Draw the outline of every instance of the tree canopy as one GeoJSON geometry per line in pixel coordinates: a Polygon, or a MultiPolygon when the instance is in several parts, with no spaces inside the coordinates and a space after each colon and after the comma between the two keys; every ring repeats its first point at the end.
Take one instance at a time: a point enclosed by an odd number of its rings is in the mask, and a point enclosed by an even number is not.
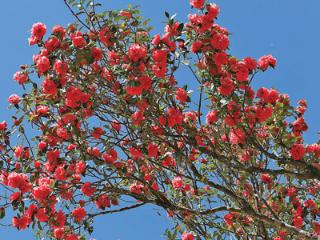
{"type": "Polygon", "coordinates": [[[94,230],[92,224],[96,216],[126,211],[148,204],[160,206],[171,218],[174,227],[165,233],[168,240],[221,239],[271,239],[275,240],[298,239],[317,239],[320,235],[319,209],[320,177],[320,143],[306,144],[302,134],[309,129],[304,119],[307,103],[302,98],[296,107],[291,104],[289,96],[271,88],[262,87],[256,90],[251,87],[255,76],[276,67],[277,61],[272,55],[266,55],[256,60],[250,57],[239,59],[229,53],[229,31],[215,22],[221,9],[215,4],[200,0],[190,0],[191,11],[185,24],[166,12],[167,21],[163,33],[152,35],[149,20],[142,17],[138,8],[130,6],[126,9],[104,11],[102,5],[93,1],[63,0],[77,22],[65,27],[56,24],[50,32],[44,23],[34,23],[28,43],[39,48],[30,65],[22,65],[12,78],[25,89],[22,97],[14,94],[9,97],[10,108],[16,109],[12,123],[0,122],[0,152],[1,184],[0,217],[4,219],[7,207],[13,209],[12,226],[20,230],[34,228],[38,238],[69,240],[86,239],[94,230]],[[176,73],[181,69],[188,72],[195,89],[176,78],[176,73]]]}

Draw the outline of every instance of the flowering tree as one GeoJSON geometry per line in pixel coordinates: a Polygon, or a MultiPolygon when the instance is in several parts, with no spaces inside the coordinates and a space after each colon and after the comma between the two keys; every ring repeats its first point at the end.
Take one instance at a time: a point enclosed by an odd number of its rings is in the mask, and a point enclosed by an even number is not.
{"type": "Polygon", "coordinates": [[[320,177],[320,143],[305,145],[302,134],[308,129],[303,117],[307,107],[303,99],[295,109],[290,104],[289,96],[274,89],[260,88],[256,92],[250,87],[255,75],[277,65],[276,59],[270,55],[263,56],[257,61],[249,57],[240,60],[228,53],[229,31],[215,23],[220,10],[215,4],[199,0],[189,0],[194,13],[188,15],[188,23],[180,23],[166,12],[167,22],[163,34],[151,36],[148,21],[142,18],[137,8],[115,11],[98,11],[100,4],[90,1],[65,0],[66,5],[78,21],[66,28],[56,25],[46,39],[47,28],[42,22],[32,26],[29,44],[39,46],[39,53],[33,57],[33,64],[23,66],[13,77],[25,90],[24,96],[11,95],[8,100],[16,111],[13,123],[0,122],[1,185],[3,189],[1,199],[0,218],[5,217],[6,208],[12,208],[15,215],[12,219],[12,225],[21,231],[29,227],[36,229],[38,237],[67,240],[85,239],[93,231],[92,222],[96,216],[129,210],[147,204],[157,205],[165,211],[176,226],[166,232],[167,239],[224,239],[231,236],[241,239],[316,239],[320,234],[319,211],[320,177]],[[176,81],[175,72],[182,68],[189,72],[197,88],[194,93],[176,81]],[[33,127],[32,134],[28,134],[27,126],[33,127]]]}

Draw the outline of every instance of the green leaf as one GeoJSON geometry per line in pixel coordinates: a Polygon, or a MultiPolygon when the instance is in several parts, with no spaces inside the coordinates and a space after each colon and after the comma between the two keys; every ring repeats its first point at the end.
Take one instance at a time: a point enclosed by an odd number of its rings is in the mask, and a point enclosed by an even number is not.
{"type": "Polygon", "coordinates": [[[149,24],[150,20],[151,19],[147,19],[143,21],[143,25],[146,26],[149,24]]]}
{"type": "Polygon", "coordinates": [[[178,27],[178,31],[182,31],[184,27],[184,23],[180,23],[178,27]]]}
{"type": "Polygon", "coordinates": [[[39,221],[38,223],[37,226],[38,224],[38,228],[41,232],[43,229],[39,221]]]}
{"type": "Polygon", "coordinates": [[[0,219],[4,218],[5,216],[5,209],[6,208],[2,207],[0,209],[0,219]]]}

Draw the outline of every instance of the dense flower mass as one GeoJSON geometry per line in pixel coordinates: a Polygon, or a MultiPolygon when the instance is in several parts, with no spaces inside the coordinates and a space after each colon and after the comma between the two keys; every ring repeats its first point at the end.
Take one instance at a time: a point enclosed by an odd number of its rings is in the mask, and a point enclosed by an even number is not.
{"type": "Polygon", "coordinates": [[[320,181],[320,142],[307,144],[303,135],[309,128],[304,116],[308,103],[302,98],[295,109],[291,104],[289,96],[274,89],[262,87],[255,89],[252,85],[255,75],[277,66],[277,59],[271,55],[265,55],[256,60],[250,57],[238,58],[230,54],[229,31],[217,23],[220,7],[204,0],[188,0],[192,10],[185,23],[166,13],[167,18],[163,32],[152,36],[147,20],[143,20],[137,8],[132,7],[118,11],[97,12],[99,4],[89,1],[65,1],[78,21],[65,27],[56,24],[50,32],[42,22],[32,25],[29,43],[38,47],[39,52],[33,56],[33,65],[23,65],[13,76],[14,81],[25,89],[22,95],[13,94],[8,97],[9,106],[15,110],[12,121],[0,121],[0,184],[3,188],[0,200],[0,218],[6,217],[6,208],[13,207],[12,226],[20,230],[33,227],[37,235],[45,239],[74,240],[88,239],[93,230],[92,222],[96,216],[120,212],[152,204],[165,211],[175,227],[166,231],[166,238],[183,240],[206,239],[318,239],[320,235],[320,211],[319,207],[320,181]],[[179,70],[187,71],[186,78],[181,80],[179,70]],[[29,124],[34,131],[31,135],[29,124]]]}

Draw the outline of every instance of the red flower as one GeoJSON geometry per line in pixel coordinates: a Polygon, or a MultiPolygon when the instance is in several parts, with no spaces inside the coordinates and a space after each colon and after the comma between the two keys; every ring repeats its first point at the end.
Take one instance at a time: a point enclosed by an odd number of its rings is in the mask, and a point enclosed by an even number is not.
{"type": "Polygon", "coordinates": [[[136,95],[140,95],[142,94],[142,90],[144,90],[139,86],[128,86],[125,88],[127,93],[128,94],[132,96],[136,95]]]}
{"type": "Polygon", "coordinates": [[[155,159],[158,155],[158,146],[156,144],[150,143],[149,143],[147,147],[148,153],[148,157],[155,157],[155,159]]]}
{"type": "Polygon", "coordinates": [[[110,41],[111,37],[112,39],[112,33],[110,32],[108,27],[106,27],[102,29],[99,33],[99,38],[102,43],[107,47],[109,46],[111,42],[110,41]]]}
{"type": "Polygon", "coordinates": [[[133,159],[133,160],[142,159],[143,155],[143,154],[140,150],[140,149],[132,147],[130,149],[130,153],[133,159]]]}
{"type": "Polygon", "coordinates": [[[46,210],[45,208],[41,208],[37,211],[36,215],[35,215],[37,219],[41,222],[47,222],[49,219],[48,215],[46,214],[46,210]]]}
{"type": "Polygon", "coordinates": [[[66,100],[65,102],[66,106],[73,108],[77,108],[78,107],[82,104],[87,103],[90,99],[90,95],[88,94],[83,93],[79,88],[71,86],[71,87],[68,88],[66,92],[66,100]]]}
{"type": "Polygon", "coordinates": [[[174,179],[172,181],[172,186],[177,189],[181,189],[183,186],[183,182],[181,177],[174,177],[174,179]]]}
{"type": "Polygon", "coordinates": [[[53,221],[52,219],[51,224],[52,228],[56,229],[57,228],[61,228],[65,226],[66,218],[65,214],[60,210],[60,211],[54,213],[53,216],[53,221]]]}
{"type": "Polygon", "coordinates": [[[181,103],[185,103],[187,101],[188,97],[188,95],[185,89],[181,88],[177,88],[176,91],[176,96],[175,96],[177,100],[181,102],[181,103]]]}
{"type": "Polygon", "coordinates": [[[52,29],[52,33],[57,36],[61,38],[61,39],[65,39],[64,38],[66,34],[66,31],[65,30],[62,26],[58,25],[55,25],[52,29]]]}
{"type": "Polygon", "coordinates": [[[265,100],[266,103],[272,103],[272,104],[276,103],[279,98],[279,93],[278,91],[274,89],[270,89],[268,93],[268,96],[265,100]]]}
{"type": "Polygon", "coordinates": [[[305,122],[304,118],[300,117],[298,118],[292,123],[293,129],[294,134],[296,135],[300,135],[301,132],[306,131],[307,131],[308,127],[306,123],[305,122]]]}
{"type": "Polygon", "coordinates": [[[159,184],[158,186],[157,182],[153,182],[151,186],[151,189],[155,191],[158,191],[159,189],[159,184]]]}
{"type": "Polygon", "coordinates": [[[136,112],[132,114],[131,119],[133,123],[135,126],[139,126],[141,123],[145,118],[142,111],[136,111],[136,112]]]}
{"type": "Polygon", "coordinates": [[[57,91],[57,86],[53,80],[49,78],[45,78],[43,82],[42,83],[42,89],[43,93],[47,94],[54,95],[56,94],[58,90],[57,91]]]}
{"type": "Polygon", "coordinates": [[[18,218],[19,217],[13,217],[12,220],[12,225],[20,230],[26,229],[31,222],[32,221],[31,218],[25,215],[22,216],[18,218]]]}
{"type": "Polygon", "coordinates": [[[182,240],[194,240],[194,237],[192,233],[188,232],[184,232],[182,235],[182,240]]]}
{"type": "Polygon", "coordinates": [[[303,223],[303,218],[300,216],[295,216],[293,220],[293,224],[295,227],[300,229],[302,227],[303,223]]]}
{"type": "Polygon", "coordinates": [[[62,127],[57,127],[56,129],[56,133],[58,137],[62,139],[67,140],[71,137],[70,136],[67,129],[66,129],[62,127]]]}
{"type": "Polygon", "coordinates": [[[68,234],[65,238],[65,240],[79,240],[79,239],[78,235],[74,234],[68,234]]]}
{"type": "Polygon", "coordinates": [[[40,202],[46,200],[51,193],[52,191],[50,187],[46,185],[41,185],[43,186],[36,187],[33,189],[32,194],[35,200],[39,201],[40,202]]]}
{"type": "Polygon", "coordinates": [[[66,171],[63,165],[58,167],[55,170],[54,174],[54,178],[57,180],[63,181],[67,179],[66,172],[66,171]]]}
{"type": "Polygon", "coordinates": [[[127,18],[131,18],[132,17],[132,13],[129,12],[124,10],[121,10],[119,13],[119,15],[127,18]]]}
{"type": "Polygon", "coordinates": [[[233,224],[233,220],[234,214],[230,213],[229,213],[224,216],[224,220],[227,225],[232,226],[233,224]]]}
{"type": "Polygon", "coordinates": [[[189,0],[191,6],[195,8],[199,8],[198,9],[202,8],[205,2],[205,0],[189,0]]]}
{"type": "Polygon", "coordinates": [[[150,77],[145,75],[138,77],[135,82],[139,84],[138,85],[132,86],[128,86],[127,85],[126,90],[128,94],[133,96],[134,95],[138,95],[142,94],[142,91],[145,90],[149,90],[151,86],[152,82],[150,77]]]}
{"type": "Polygon", "coordinates": [[[45,42],[45,46],[46,50],[50,51],[48,52],[53,51],[58,49],[60,45],[60,40],[56,37],[54,36],[50,38],[45,42]]]}
{"type": "Polygon", "coordinates": [[[110,149],[107,153],[103,153],[102,156],[103,160],[107,163],[111,164],[115,164],[113,163],[117,160],[118,156],[117,152],[113,149],[110,149]]]}
{"type": "Polygon", "coordinates": [[[158,34],[156,34],[153,39],[152,42],[153,45],[158,45],[159,44],[161,40],[161,36],[158,34]]]}
{"type": "Polygon", "coordinates": [[[96,139],[100,139],[102,137],[100,136],[104,134],[104,133],[103,129],[99,127],[96,128],[95,127],[91,135],[96,139]]]}
{"type": "Polygon", "coordinates": [[[121,126],[120,122],[116,121],[113,121],[111,124],[112,128],[115,129],[119,134],[119,132],[121,128],[121,126]]]}
{"type": "Polygon", "coordinates": [[[75,171],[76,171],[77,174],[83,174],[85,172],[86,168],[86,163],[84,161],[81,161],[77,162],[75,171]]]}
{"type": "Polygon", "coordinates": [[[221,78],[220,81],[221,86],[219,87],[218,88],[219,91],[221,95],[226,96],[230,95],[233,92],[234,88],[234,84],[232,80],[228,78],[221,78]]]}
{"type": "Polygon", "coordinates": [[[216,122],[218,118],[217,117],[217,112],[215,111],[211,111],[207,114],[206,118],[206,122],[209,126],[210,125],[216,122]]]}
{"type": "Polygon", "coordinates": [[[89,197],[93,195],[95,192],[96,188],[92,187],[92,184],[89,182],[87,182],[83,184],[81,188],[82,193],[87,196],[89,197]]]}
{"type": "Polygon", "coordinates": [[[62,238],[62,237],[64,234],[64,228],[56,228],[54,231],[54,237],[58,239],[62,238]]]}
{"type": "Polygon", "coordinates": [[[21,201],[20,196],[21,198],[21,192],[14,192],[16,193],[12,193],[10,196],[10,200],[11,202],[16,201],[21,201]]]}
{"type": "Polygon", "coordinates": [[[236,77],[237,81],[241,82],[245,81],[249,81],[248,80],[249,71],[245,63],[243,62],[238,62],[236,65],[236,77]]]}
{"type": "Polygon", "coordinates": [[[49,70],[50,66],[50,62],[48,58],[48,57],[45,56],[41,56],[37,59],[36,63],[36,67],[37,65],[39,75],[41,75],[49,70]]]}
{"type": "Polygon", "coordinates": [[[76,222],[81,222],[85,217],[86,216],[86,212],[84,208],[80,207],[81,208],[77,208],[72,211],[72,214],[76,222]]]}
{"type": "Polygon", "coordinates": [[[258,66],[261,70],[265,71],[269,66],[273,68],[276,66],[276,62],[277,62],[275,58],[271,55],[264,55],[266,56],[262,56],[258,61],[258,66]]]}
{"type": "Polygon", "coordinates": [[[243,143],[245,139],[245,135],[243,131],[239,129],[234,129],[230,132],[229,136],[230,142],[233,144],[239,144],[243,143]]]}
{"type": "Polygon", "coordinates": [[[8,101],[10,103],[14,105],[15,105],[19,104],[20,100],[20,97],[18,95],[14,94],[13,94],[9,96],[8,101]]]}
{"type": "Polygon", "coordinates": [[[181,113],[179,109],[177,109],[172,107],[167,110],[168,120],[168,126],[171,127],[176,126],[174,125],[180,124],[182,123],[184,118],[182,113],[181,113]]]}
{"type": "Polygon", "coordinates": [[[137,194],[141,194],[144,187],[142,184],[133,183],[135,184],[131,184],[130,187],[130,192],[137,194]]]}
{"type": "Polygon", "coordinates": [[[219,52],[215,54],[213,58],[214,61],[216,65],[220,66],[228,63],[228,57],[227,53],[223,52],[219,52]]]}
{"type": "Polygon", "coordinates": [[[164,50],[158,49],[160,50],[155,50],[152,55],[153,60],[156,62],[166,62],[167,60],[167,54],[168,54],[166,50],[164,50]]]}
{"type": "Polygon", "coordinates": [[[54,69],[57,73],[57,74],[61,75],[65,75],[67,73],[68,69],[68,65],[67,63],[60,60],[57,60],[54,65],[54,69]]]}
{"type": "Polygon", "coordinates": [[[313,224],[314,232],[318,235],[320,235],[320,223],[318,222],[314,222],[313,224]]]}
{"type": "Polygon", "coordinates": [[[42,39],[46,32],[46,26],[42,23],[38,22],[38,23],[33,24],[31,29],[31,33],[38,41],[42,39]]]}
{"type": "Polygon", "coordinates": [[[43,105],[39,105],[38,107],[37,105],[36,112],[37,114],[41,116],[41,115],[44,116],[42,115],[47,115],[49,110],[48,106],[43,105]]]}
{"type": "Polygon", "coordinates": [[[191,52],[194,53],[199,52],[202,46],[202,42],[198,40],[194,42],[193,43],[191,47],[191,52]]]}
{"type": "Polygon", "coordinates": [[[271,107],[262,107],[260,106],[256,109],[255,118],[257,118],[259,122],[263,122],[267,119],[271,117],[273,113],[273,111],[271,107]]]}
{"type": "Polygon", "coordinates": [[[99,48],[95,47],[93,47],[90,49],[91,53],[91,54],[95,61],[103,60],[102,59],[103,55],[103,51],[99,48]]]}
{"type": "Polygon", "coordinates": [[[265,183],[271,183],[272,181],[272,179],[269,174],[261,174],[261,181],[265,183]]]}
{"type": "Polygon", "coordinates": [[[95,203],[97,207],[97,208],[101,209],[104,209],[106,207],[110,207],[110,197],[108,195],[104,194],[104,195],[99,196],[95,202],[95,203]]]}
{"type": "Polygon", "coordinates": [[[38,208],[37,207],[35,204],[31,204],[25,212],[25,214],[31,218],[32,218],[32,216],[36,213],[38,208]]]}
{"type": "Polygon", "coordinates": [[[87,150],[88,154],[89,154],[95,157],[99,157],[100,153],[100,150],[96,147],[89,147],[87,150]]]}
{"type": "Polygon", "coordinates": [[[210,42],[211,46],[215,49],[217,49],[222,51],[227,49],[229,45],[229,40],[227,35],[219,33],[215,33],[211,39],[210,42]]]}
{"type": "Polygon", "coordinates": [[[31,190],[31,185],[28,181],[28,177],[25,174],[21,173],[11,172],[13,173],[10,173],[7,179],[8,181],[8,186],[9,186],[13,188],[17,188],[22,192],[27,192],[31,190]]]}
{"type": "Polygon", "coordinates": [[[154,73],[156,77],[163,78],[164,78],[167,71],[167,67],[166,63],[158,63],[152,66],[153,73],[154,73]]]}
{"type": "Polygon", "coordinates": [[[176,162],[175,161],[171,155],[170,155],[166,157],[165,157],[163,161],[162,162],[162,166],[166,167],[171,166],[173,167],[176,166],[176,162]]]}
{"type": "Polygon", "coordinates": [[[60,153],[60,151],[58,150],[51,150],[47,152],[47,156],[48,162],[52,165],[54,165],[57,161],[59,157],[60,153]]]}
{"type": "Polygon", "coordinates": [[[208,12],[208,16],[212,19],[214,19],[219,15],[220,11],[219,7],[215,4],[213,3],[209,3],[211,4],[207,4],[206,7],[206,8],[208,12]]]}
{"type": "Polygon", "coordinates": [[[290,150],[290,155],[293,160],[301,160],[304,156],[306,152],[306,151],[305,147],[301,144],[300,144],[294,143],[296,144],[293,144],[290,150]]]}
{"type": "Polygon", "coordinates": [[[75,47],[79,48],[83,48],[86,44],[86,42],[81,32],[79,31],[77,31],[76,34],[71,34],[72,43],[75,47]]]}
{"type": "Polygon", "coordinates": [[[16,72],[13,77],[13,79],[19,83],[19,84],[23,84],[27,81],[28,77],[27,73],[20,71],[18,72],[16,72]]]}
{"type": "Polygon", "coordinates": [[[249,70],[252,71],[256,69],[257,65],[257,64],[256,60],[250,57],[247,57],[243,59],[244,62],[249,70]]]}
{"type": "Polygon", "coordinates": [[[138,44],[133,44],[133,45],[129,47],[128,51],[128,55],[129,59],[133,61],[134,62],[138,62],[136,61],[143,60],[146,56],[146,49],[145,47],[138,44]]]}
{"type": "Polygon", "coordinates": [[[0,131],[2,131],[6,129],[7,127],[7,122],[6,121],[2,121],[1,123],[0,121],[0,131]]]}

